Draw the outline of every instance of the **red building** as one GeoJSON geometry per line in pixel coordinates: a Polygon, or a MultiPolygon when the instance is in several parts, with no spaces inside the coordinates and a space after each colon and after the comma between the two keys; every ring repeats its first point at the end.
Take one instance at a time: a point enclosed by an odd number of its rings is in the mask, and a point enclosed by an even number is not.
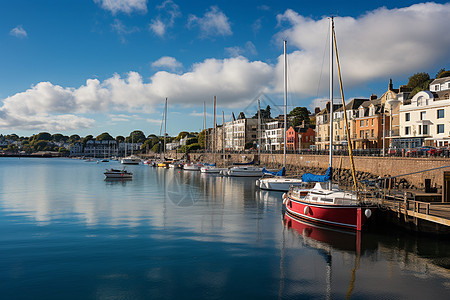
{"type": "Polygon", "coordinates": [[[298,134],[299,146],[300,149],[309,149],[310,145],[314,145],[315,143],[315,126],[311,124],[311,127],[309,127],[299,128],[298,134]]]}
{"type": "Polygon", "coordinates": [[[289,150],[295,150],[299,149],[299,138],[297,134],[297,133],[292,126],[286,131],[286,149],[289,150]]]}

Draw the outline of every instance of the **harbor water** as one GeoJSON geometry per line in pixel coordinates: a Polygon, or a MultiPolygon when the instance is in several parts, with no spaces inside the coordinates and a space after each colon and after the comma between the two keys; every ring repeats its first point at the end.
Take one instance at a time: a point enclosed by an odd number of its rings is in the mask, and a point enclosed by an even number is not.
{"type": "Polygon", "coordinates": [[[126,166],[134,174],[132,180],[105,180],[105,168],[123,168],[118,162],[100,163],[58,158],[0,158],[0,299],[264,299],[450,299],[450,241],[431,237],[417,236],[393,229],[374,229],[361,235],[313,226],[285,216],[280,193],[257,190],[254,178],[230,178],[172,169],[153,168],[145,165],[126,166]]]}

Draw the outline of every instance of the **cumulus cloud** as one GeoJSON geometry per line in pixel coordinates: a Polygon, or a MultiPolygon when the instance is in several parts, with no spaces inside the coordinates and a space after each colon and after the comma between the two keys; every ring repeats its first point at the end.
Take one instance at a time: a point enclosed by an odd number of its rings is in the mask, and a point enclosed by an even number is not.
{"type": "Polygon", "coordinates": [[[10,31],[10,35],[20,38],[26,38],[27,36],[27,32],[23,29],[22,25],[18,25],[10,31]]]}
{"type": "Polygon", "coordinates": [[[152,63],[152,67],[157,68],[165,68],[170,70],[174,72],[182,68],[183,66],[182,64],[173,57],[165,56],[164,56],[152,63]]]}
{"type": "MultiPolygon", "coordinates": [[[[243,103],[254,97],[255,91],[266,91],[272,78],[273,67],[259,61],[249,61],[243,57],[238,57],[223,60],[209,59],[193,65],[192,70],[183,74],[176,74],[163,71],[159,71],[150,78],[149,82],[145,82],[140,74],[130,71],[124,78],[117,74],[103,81],[96,79],[87,79],[86,84],[76,88],[66,88],[47,82],[41,82],[22,93],[18,93],[3,100],[3,104],[0,108],[0,128],[5,128],[59,130],[68,130],[92,126],[95,121],[77,115],[88,114],[118,112],[132,112],[151,113],[168,97],[171,103],[185,106],[202,105],[206,98],[212,98],[215,94],[222,105],[232,107],[243,103]]],[[[126,119],[122,115],[119,119],[126,119]]]]}
{"type": "MultiPolygon", "coordinates": [[[[447,61],[450,54],[450,38],[446,31],[450,26],[450,4],[423,3],[404,8],[393,9],[381,8],[365,14],[357,18],[347,17],[335,17],[335,23],[337,40],[342,72],[345,86],[350,87],[363,84],[369,81],[390,76],[410,74],[417,72],[434,65],[447,61]]],[[[314,95],[317,89],[323,58],[329,27],[329,20],[325,18],[317,20],[302,16],[291,10],[287,10],[282,14],[277,16],[279,26],[287,26],[277,36],[278,44],[282,44],[281,39],[287,39],[289,49],[297,49],[289,55],[290,77],[292,82],[297,83],[291,87],[294,92],[309,95],[314,95]]],[[[278,78],[277,87],[281,88],[282,76],[281,63],[277,69],[278,78]]],[[[327,77],[328,68],[322,75],[327,77]]]]}
{"type": "Polygon", "coordinates": [[[112,14],[116,14],[119,12],[127,13],[129,14],[133,12],[134,11],[145,13],[147,12],[147,4],[148,0],[94,0],[94,2],[100,5],[103,9],[108,10],[112,12],[112,14]]]}
{"type": "Polygon", "coordinates": [[[219,36],[228,36],[233,34],[232,32],[230,23],[227,16],[216,6],[212,6],[204,15],[203,17],[198,17],[194,15],[190,15],[188,19],[188,28],[192,28],[198,26],[200,30],[200,37],[205,38],[219,36]]]}

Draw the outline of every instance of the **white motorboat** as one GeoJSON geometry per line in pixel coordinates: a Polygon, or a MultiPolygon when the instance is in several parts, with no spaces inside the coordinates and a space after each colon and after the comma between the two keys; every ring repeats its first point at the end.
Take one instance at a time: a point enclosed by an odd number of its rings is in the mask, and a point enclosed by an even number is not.
{"type": "Polygon", "coordinates": [[[132,164],[136,165],[140,163],[141,161],[142,160],[138,157],[134,155],[132,155],[121,159],[121,164],[132,164]]]}
{"type": "Polygon", "coordinates": [[[203,164],[199,163],[186,163],[188,164],[184,164],[183,167],[184,170],[195,171],[199,171],[202,166],[203,168],[203,164]]]}
{"type": "Polygon", "coordinates": [[[301,179],[297,178],[275,177],[267,177],[265,178],[261,178],[257,180],[256,179],[256,184],[260,189],[278,191],[282,191],[286,192],[289,191],[290,187],[301,187],[305,186],[301,179]]]}
{"type": "Polygon", "coordinates": [[[105,173],[104,174],[106,177],[112,179],[112,178],[117,179],[128,179],[132,178],[133,173],[128,171],[124,169],[120,170],[116,169],[107,169],[105,173]]]}
{"type": "Polygon", "coordinates": [[[200,168],[201,173],[221,174],[221,171],[225,171],[229,169],[227,168],[220,168],[213,166],[204,166],[200,168]]]}
{"type": "Polygon", "coordinates": [[[263,168],[251,166],[237,166],[231,168],[221,174],[225,173],[225,175],[235,177],[259,177],[263,175],[263,168]]]}

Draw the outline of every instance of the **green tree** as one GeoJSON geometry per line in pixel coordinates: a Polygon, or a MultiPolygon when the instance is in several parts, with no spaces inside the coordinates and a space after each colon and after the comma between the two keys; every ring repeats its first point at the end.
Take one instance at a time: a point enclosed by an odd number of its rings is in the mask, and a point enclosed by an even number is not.
{"type": "Polygon", "coordinates": [[[204,130],[200,132],[198,136],[198,142],[201,148],[205,148],[206,136],[206,130],[204,130]]]}
{"type": "Polygon", "coordinates": [[[198,143],[198,138],[196,137],[192,137],[194,138],[188,138],[186,142],[186,145],[190,145],[193,144],[198,143]]]}
{"type": "Polygon", "coordinates": [[[59,133],[55,134],[53,134],[51,138],[51,140],[55,142],[59,142],[64,140],[64,135],[63,135],[59,133]]]}
{"type": "Polygon", "coordinates": [[[446,71],[444,67],[443,69],[442,69],[437,73],[436,78],[437,79],[441,78],[448,77],[450,76],[450,70],[448,70],[446,71]]]}
{"type": "Polygon", "coordinates": [[[292,125],[293,127],[301,125],[304,120],[306,124],[308,124],[310,123],[309,113],[310,114],[306,107],[295,107],[288,115],[288,117],[292,118],[292,125]]]}
{"type": "Polygon", "coordinates": [[[116,137],[117,144],[118,143],[123,143],[125,141],[125,137],[120,135],[116,137]]]}
{"type": "Polygon", "coordinates": [[[19,140],[19,136],[16,134],[9,134],[11,135],[6,135],[5,138],[10,140],[17,141],[19,140]]]}
{"type": "Polygon", "coordinates": [[[49,133],[46,132],[42,132],[38,134],[33,137],[33,140],[39,141],[43,140],[44,141],[48,141],[52,140],[52,135],[49,133]]]}
{"type": "Polygon", "coordinates": [[[132,132],[131,131],[130,136],[128,136],[125,140],[126,142],[131,143],[131,142],[136,143],[144,143],[146,139],[146,138],[143,132],[139,130],[136,130],[132,132]]]}
{"type": "Polygon", "coordinates": [[[198,143],[194,143],[189,145],[188,146],[188,151],[192,151],[201,149],[200,145],[198,143]]]}
{"type": "Polygon", "coordinates": [[[79,135],[75,134],[73,135],[71,135],[68,140],[69,143],[73,143],[77,142],[81,140],[81,137],[79,135]]]}
{"type": "Polygon", "coordinates": [[[152,150],[155,153],[161,153],[162,151],[163,146],[162,145],[161,143],[157,143],[153,145],[152,150]]]}
{"type": "Polygon", "coordinates": [[[101,134],[96,137],[97,142],[98,141],[109,140],[114,140],[114,139],[109,133],[105,132],[101,134]]]}
{"type": "Polygon", "coordinates": [[[429,85],[431,81],[428,73],[423,72],[421,73],[417,73],[409,77],[409,81],[408,82],[407,87],[411,89],[411,94],[410,92],[409,98],[411,98],[416,94],[421,91],[428,90],[429,85]]]}

